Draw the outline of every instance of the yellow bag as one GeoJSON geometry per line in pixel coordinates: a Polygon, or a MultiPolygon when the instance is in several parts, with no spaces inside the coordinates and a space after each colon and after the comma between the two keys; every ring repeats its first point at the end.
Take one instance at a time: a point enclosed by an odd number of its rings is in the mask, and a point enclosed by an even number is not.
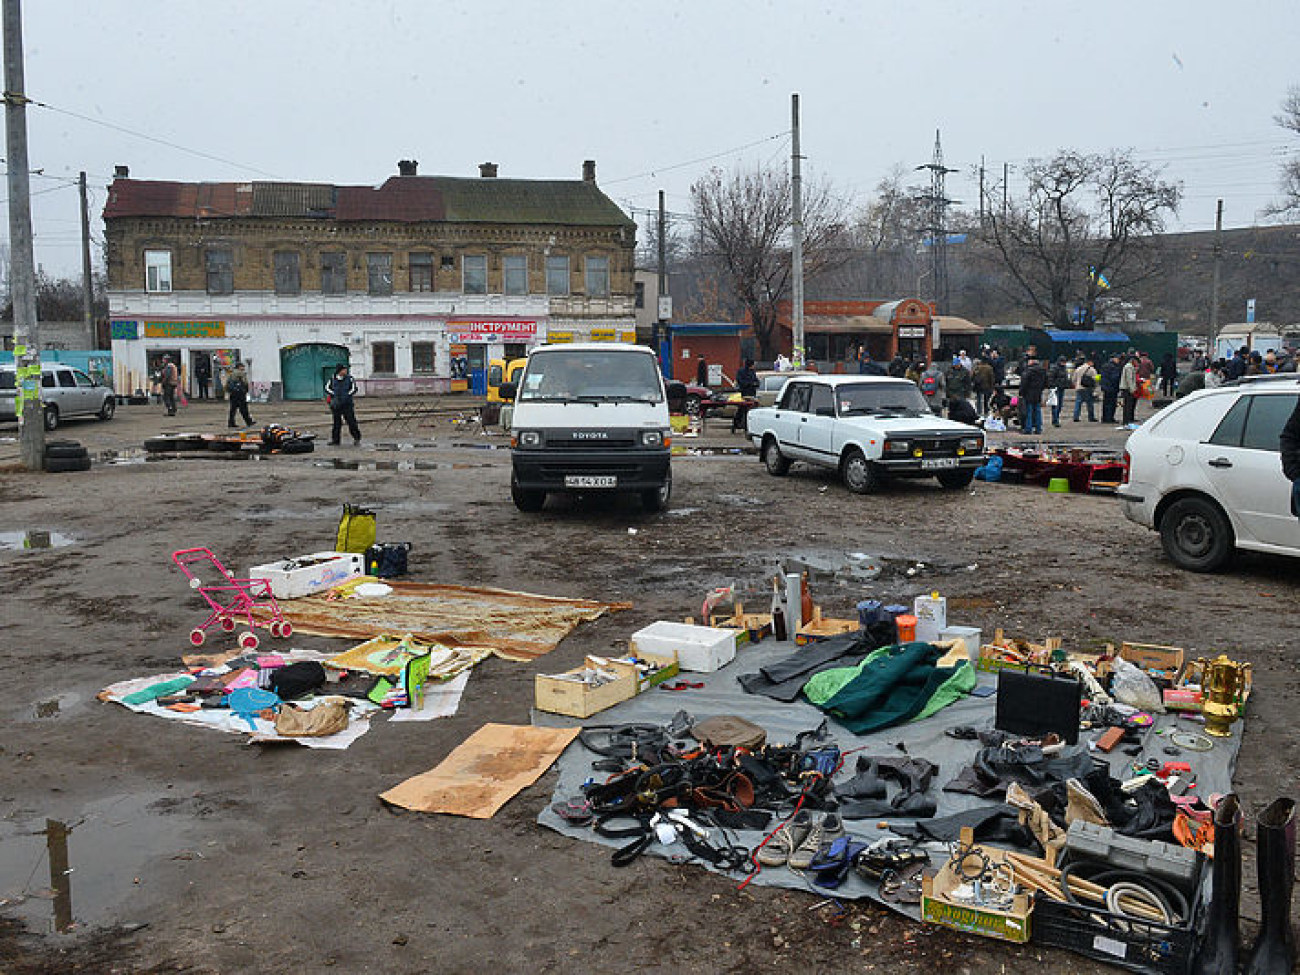
{"type": "Polygon", "coordinates": [[[377,533],[375,512],[349,504],[344,504],[343,511],[338,528],[334,551],[341,552],[363,554],[375,543],[377,533]]]}

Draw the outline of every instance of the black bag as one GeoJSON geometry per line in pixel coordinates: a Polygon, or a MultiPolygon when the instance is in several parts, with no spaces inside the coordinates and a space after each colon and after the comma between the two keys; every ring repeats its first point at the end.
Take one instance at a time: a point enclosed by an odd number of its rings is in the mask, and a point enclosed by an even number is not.
{"type": "Polygon", "coordinates": [[[315,691],[326,683],[326,674],[322,665],[316,661],[304,661],[277,668],[273,671],[269,681],[270,689],[283,700],[293,700],[315,691]]]}
{"type": "Polygon", "coordinates": [[[389,578],[406,574],[408,570],[408,553],[412,547],[408,541],[401,543],[376,543],[367,549],[365,555],[366,574],[383,578],[389,578]]]}
{"type": "Polygon", "coordinates": [[[1080,382],[1081,388],[1086,389],[1093,389],[1096,385],[1096,378],[1090,373],[1086,373],[1081,377],[1080,382]]]}

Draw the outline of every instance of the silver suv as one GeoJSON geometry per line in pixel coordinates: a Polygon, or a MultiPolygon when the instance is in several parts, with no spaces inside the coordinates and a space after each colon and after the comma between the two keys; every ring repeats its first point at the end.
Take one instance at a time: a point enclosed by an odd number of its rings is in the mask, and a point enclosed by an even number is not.
{"type": "Polygon", "coordinates": [[[1291,486],[1281,471],[1279,436],[1300,399],[1300,378],[1278,374],[1197,392],[1160,411],[1129,437],[1126,446],[1127,475],[1117,492],[1127,519],[1159,532],[1166,556],[1183,569],[1206,572],[1223,567],[1237,548],[1300,556],[1300,521],[1290,511],[1291,486]]]}
{"type": "MultiPolygon", "coordinates": [[[[110,420],[115,413],[116,399],[112,389],[97,382],[84,372],[62,363],[42,363],[41,396],[45,429],[55,430],[63,419],[78,416],[95,416],[102,420],[110,420]]],[[[16,399],[15,368],[13,364],[0,365],[0,421],[13,421],[17,419],[15,408],[16,399]]]]}

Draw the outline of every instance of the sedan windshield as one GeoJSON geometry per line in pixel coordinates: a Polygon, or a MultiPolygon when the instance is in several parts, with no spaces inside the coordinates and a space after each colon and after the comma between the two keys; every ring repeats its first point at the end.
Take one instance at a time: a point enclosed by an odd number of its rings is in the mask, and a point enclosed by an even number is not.
{"type": "Polygon", "coordinates": [[[837,408],[840,416],[892,414],[899,415],[923,415],[931,412],[924,398],[915,384],[908,381],[897,382],[848,384],[836,387],[837,408]]]}
{"type": "Polygon", "coordinates": [[[520,401],[546,401],[619,402],[624,401],[659,402],[663,399],[662,386],[654,357],[648,354],[598,350],[588,351],[558,350],[554,352],[537,352],[529,360],[518,397],[520,401]]]}

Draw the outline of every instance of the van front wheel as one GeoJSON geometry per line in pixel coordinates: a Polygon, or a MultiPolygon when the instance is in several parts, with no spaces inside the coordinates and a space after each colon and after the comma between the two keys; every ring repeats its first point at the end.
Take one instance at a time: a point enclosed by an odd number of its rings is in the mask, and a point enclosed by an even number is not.
{"type": "Polygon", "coordinates": [[[665,476],[663,483],[657,488],[643,491],[641,497],[643,510],[649,513],[653,513],[661,511],[667,507],[671,495],[672,485],[671,472],[665,476]]]}
{"type": "Polygon", "coordinates": [[[512,499],[517,509],[522,512],[533,513],[541,511],[544,505],[546,497],[545,491],[532,489],[526,489],[520,486],[516,479],[512,476],[511,487],[512,499]]]}

